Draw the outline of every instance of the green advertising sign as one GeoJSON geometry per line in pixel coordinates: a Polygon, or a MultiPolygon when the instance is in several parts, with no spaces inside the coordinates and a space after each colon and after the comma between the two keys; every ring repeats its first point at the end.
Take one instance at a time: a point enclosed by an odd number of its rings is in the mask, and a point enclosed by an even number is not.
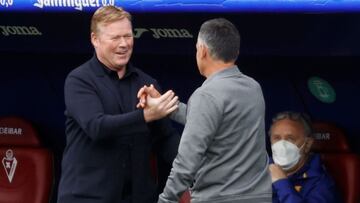
{"type": "Polygon", "coordinates": [[[308,81],[308,87],[313,96],[314,96],[319,100],[322,102],[327,103],[331,103],[335,102],[336,98],[336,94],[334,90],[330,84],[326,81],[325,80],[318,77],[310,77],[308,81]]]}

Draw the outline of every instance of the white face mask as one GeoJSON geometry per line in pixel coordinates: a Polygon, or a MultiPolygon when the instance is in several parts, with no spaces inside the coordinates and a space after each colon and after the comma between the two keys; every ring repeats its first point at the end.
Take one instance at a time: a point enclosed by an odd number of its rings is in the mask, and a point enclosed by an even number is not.
{"type": "Polygon", "coordinates": [[[279,165],[285,170],[289,170],[290,169],[296,165],[300,159],[301,156],[300,153],[301,148],[305,145],[305,143],[299,148],[294,144],[288,141],[284,140],[280,140],[275,143],[271,146],[272,150],[272,154],[274,162],[279,165]]]}

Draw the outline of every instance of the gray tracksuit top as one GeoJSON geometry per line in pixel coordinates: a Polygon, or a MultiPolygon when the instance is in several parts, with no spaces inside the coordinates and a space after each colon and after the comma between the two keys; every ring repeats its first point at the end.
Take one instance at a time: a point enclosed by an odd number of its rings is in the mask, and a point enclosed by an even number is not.
{"type": "Polygon", "coordinates": [[[272,189],[270,175],[268,171],[268,157],[265,146],[265,105],[261,88],[256,81],[240,72],[238,68],[234,66],[218,72],[210,76],[191,96],[187,106],[181,102],[178,111],[172,114],[172,119],[185,124],[177,155],[163,193],[159,197],[159,202],[177,202],[182,193],[189,187],[193,203],[254,203],[271,202],[272,189]]]}

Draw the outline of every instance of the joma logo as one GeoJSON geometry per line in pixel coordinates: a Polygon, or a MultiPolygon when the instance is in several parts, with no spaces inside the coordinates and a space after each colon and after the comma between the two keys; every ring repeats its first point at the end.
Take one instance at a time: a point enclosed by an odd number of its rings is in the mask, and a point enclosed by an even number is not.
{"type": "Polygon", "coordinates": [[[188,30],[184,29],[180,29],[162,28],[152,28],[148,29],[144,28],[135,28],[134,30],[135,34],[135,38],[140,38],[144,32],[151,32],[153,38],[157,39],[162,38],[193,38],[193,36],[188,30]]]}
{"type": "Polygon", "coordinates": [[[32,26],[6,26],[0,25],[0,33],[5,36],[16,35],[42,35],[42,34],[36,27],[32,26]]]}

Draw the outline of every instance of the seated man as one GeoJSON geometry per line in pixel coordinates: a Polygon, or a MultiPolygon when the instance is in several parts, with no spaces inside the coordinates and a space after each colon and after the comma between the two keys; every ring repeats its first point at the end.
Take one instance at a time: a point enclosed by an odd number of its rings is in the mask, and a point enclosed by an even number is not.
{"type": "Polygon", "coordinates": [[[269,167],[273,184],[273,203],[296,203],[300,202],[315,203],[331,203],[340,202],[337,194],[336,187],[334,182],[324,169],[321,163],[320,156],[316,154],[310,153],[311,146],[313,142],[311,127],[307,119],[299,113],[291,112],[281,112],[274,117],[269,131],[272,151],[272,163],[269,167]]]}

